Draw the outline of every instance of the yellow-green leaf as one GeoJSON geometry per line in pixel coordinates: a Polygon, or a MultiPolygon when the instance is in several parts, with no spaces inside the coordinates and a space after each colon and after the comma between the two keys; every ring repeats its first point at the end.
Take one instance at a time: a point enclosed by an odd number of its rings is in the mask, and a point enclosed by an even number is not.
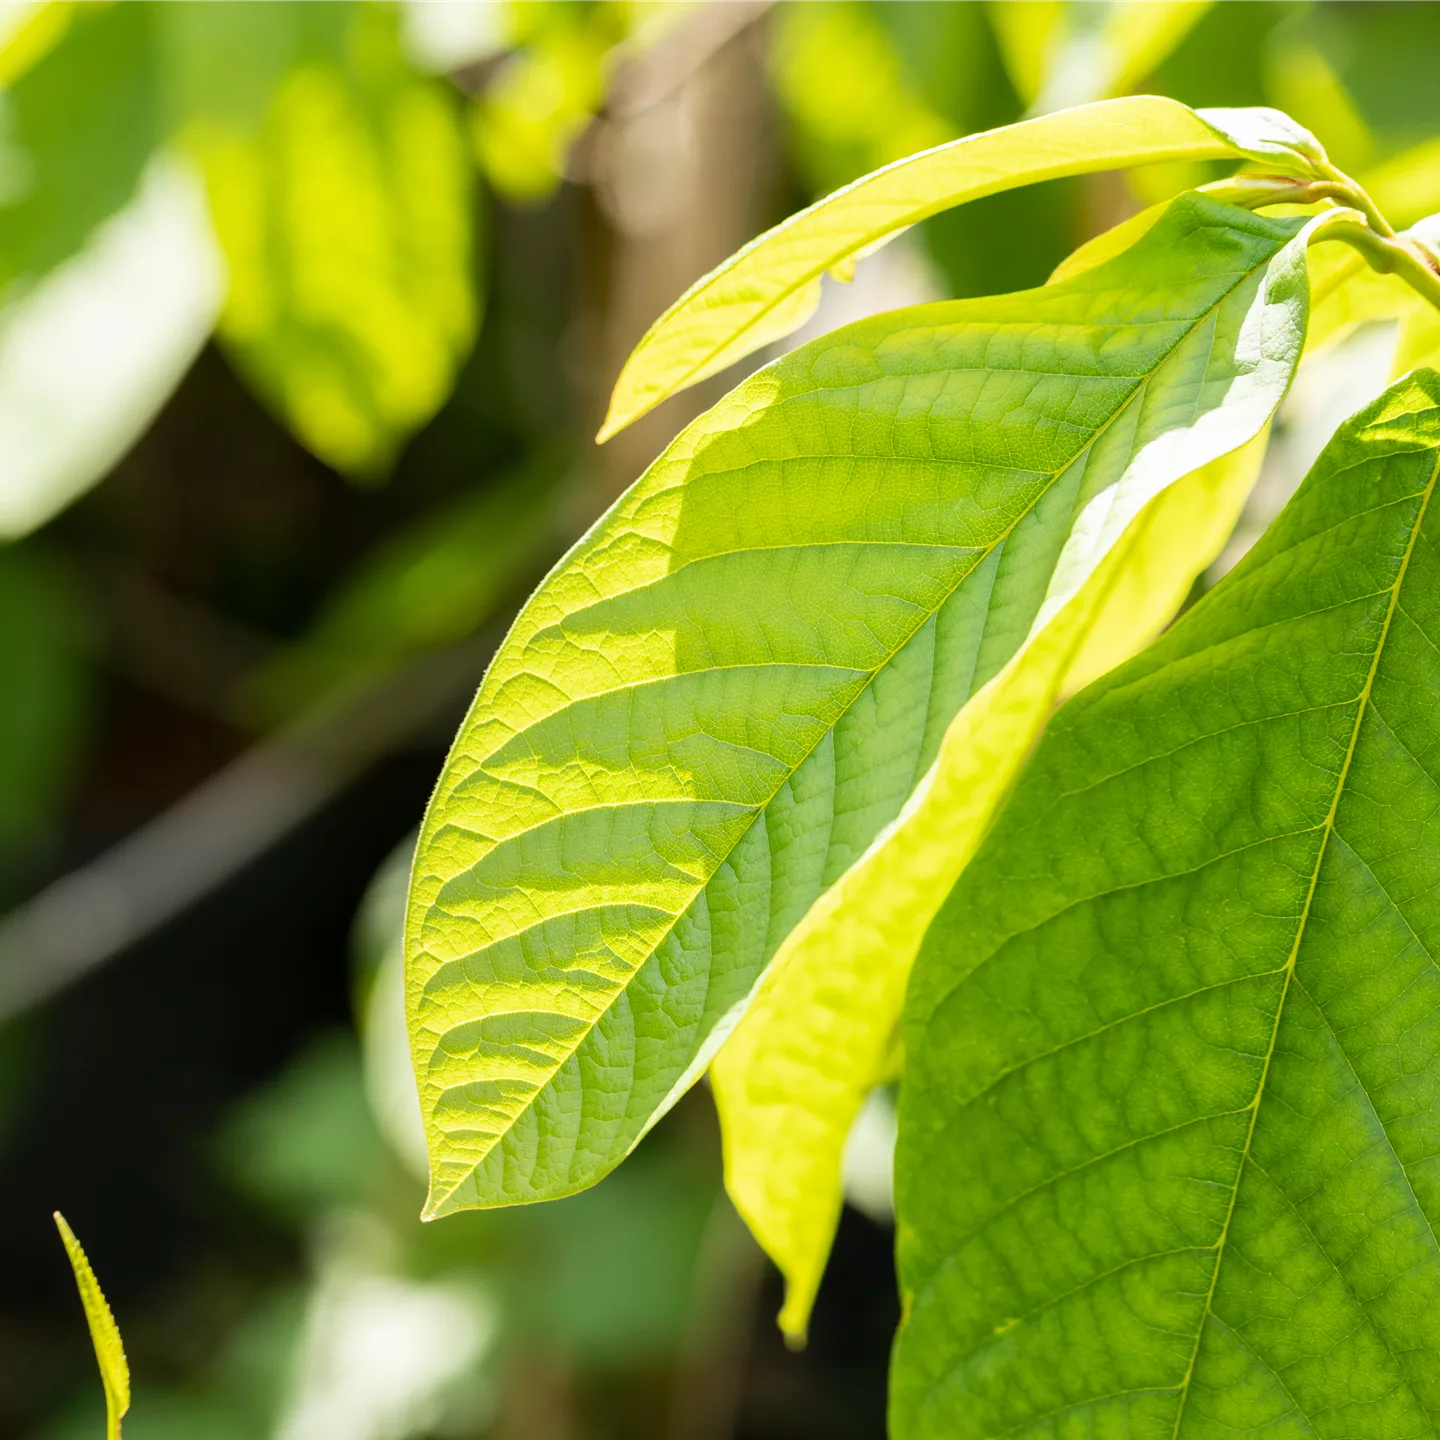
{"type": "Polygon", "coordinates": [[[608,1173],[705,1069],[741,1017],[776,950],[814,902],[864,854],[928,771],[959,708],[1010,660],[1049,598],[1041,629],[1157,494],[1261,432],[1287,387],[1303,343],[1308,292],[1304,249],[1323,221],[1277,220],[1187,194],[1131,252],[1059,286],[904,310],[842,328],[765,369],[683,434],[540,586],[492,663],[435,793],[418,843],[407,923],[407,1014],[433,1169],[427,1215],[573,1194],[608,1173]]]}
{"type": "Polygon", "coordinates": [[[1262,436],[1162,492],[1138,517],[1114,549],[1054,582],[1028,639],[1003,670],[955,715],[935,762],[898,819],[811,909],[782,945],[748,1012],[711,1067],[724,1138],[726,1185],[738,1209],[787,1280],[780,1325],[793,1338],[803,1337],[840,1214],[842,1157],[846,1138],[869,1090],[884,1078],[913,958],[933,914],[974,851],[1056,703],[1147,644],[1178,608],[1194,579],[1224,545],[1257,473],[1266,438],[1262,436]]]}
{"type": "MultiPolygon", "coordinates": [[[[413,73],[400,52],[395,17],[377,6],[346,7],[345,25],[308,22],[321,41],[301,46],[299,56],[279,80],[258,128],[211,120],[191,134],[205,165],[214,217],[232,279],[220,333],[236,363],[309,449],[341,471],[362,475],[383,471],[407,436],[432,416],[446,398],[474,336],[470,169],[456,100],[439,81],[413,73]]],[[[241,13],[260,25],[276,7],[248,6],[241,13]]],[[[301,7],[299,11],[331,12],[332,6],[301,7]]]]}
{"type": "Polygon", "coordinates": [[[82,1246],[61,1214],[55,1211],[54,1219],[69,1257],[92,1339],[105,1393],[107,1410],[107,1440],[120,1440],[122,1419],[130,1405],[129,1373],[119,1329],[82,1246]]]}
{"type": "Polygon", "coordinates": [[[796,328],[817,304],[821,276],[853,255],[942,210],[1007,189],[1058,177],[1172,160],[1251,159],[1288,173],[1308,174],[1324,153],[1313,137],[1278,112],[1259,109],[1196,112],[1172,99],[1140,96],[1100,102],[964,138],[905,159],[861,179],[794,216],[749,244],[687,291],[649,330],[621,371],[599,439],[604,440],[669,397],[796,328]]]}

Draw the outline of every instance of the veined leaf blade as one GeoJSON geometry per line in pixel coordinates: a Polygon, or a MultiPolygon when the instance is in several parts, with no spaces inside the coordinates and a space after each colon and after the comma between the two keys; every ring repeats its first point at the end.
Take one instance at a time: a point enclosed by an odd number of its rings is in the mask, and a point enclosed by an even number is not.
{"type": "Polygon", "coordinates": [[[897,1181],[906,1315],[893,1367],[892,1430],[903,1440],[1033,1433],[1054,1421],[1178,1440],[1264,1426],[1279,1436],[1433,1434],[1440,1400],[1440,1250],[1432,1175],[1440,1085],[1436,940],[1440,855],[1434,842],[1440,637],[1440,376],[1427,370],[1398,383],[1336,436],[1275,526],[1220,585],[1147,652],[1078,696],[1053,722],[1007,807],[928,934],[908,996],[897,1181]]]}
{"type": "Polygon", "coordinates": [[[803,1339],[842,1207],[842,1163],[846,1140],[870,1089],[885,1080],[912,962],[930,921],[968,862],[1056,703],[1139,650],[1172,618],[1198,575],[1224,546],[1259,471],[1265,435],[1173,485],[1147,507],[1046,624],[1036,628],[1004,669],[963,706],[946,733],[939,755],[895,822],[817,902],[781,945],[747,1013],[712,1065],[712,1082],[722,1127],[727,1188],[737,1209],[787,1280],[780,1326],[790,1337],[803,1339]]]}
{"type": "Polygon", "coordinates": [[[82,1246],[61,1214],[55,1211],[54,1218],[72,1267],[94,1347],[106,1399],[107,1413],[107,1440],[121,1440],[121,1421],[130,1405],[130,1387],[129,1372],[119,1329],[82,1246]]]}
{"type": "Polygon", "coordinates": [[[851,325],[768,367],[689,429],[555,570],[515,622],[463,726],[421,830],[407,923],[407,1011],[433,1169],[428,1214],[570,1194],[608,1172],[703,1069],[745,1009],[755,983],[786,934],[899,812],[963,701],[1001,669],[1033,625],[1047,594],[1067,594],[1153,497],[1196,466],[1230,452],[1262,430],[1287,386],[1303,340],[1307,290],[1303,221],[1275,221],[1189,195],[1128,256],[1042,291],[919,307],[851,325]]]}
{"type": "Polygon", "coordinates": [[[1169,98],[1142,96],[1102,101],[967,137],[905,159],[864,177],[764,233],[690,288],[648,331],[621,371],[599,439],[603,441],[676,392],[715,373],[801,324],[818,302],[820,276],[908,226],[942,210],[1007,189],[1059,177],[1172,160],[1249,159],[1302,175],[1323,152],[1310,135],[1278,112],[1266,110],[1195,111],[1169,98]]]}

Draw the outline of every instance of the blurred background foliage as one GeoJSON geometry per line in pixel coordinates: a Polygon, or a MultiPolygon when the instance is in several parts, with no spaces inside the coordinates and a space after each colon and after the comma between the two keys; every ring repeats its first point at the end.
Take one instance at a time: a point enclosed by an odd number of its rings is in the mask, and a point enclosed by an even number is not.
{"type": "MultiPolygon", "coordinates": [[[[68,1440],[100,1434],[101,1399],[49,1210],[62,1207],[84,1237],[124,1328],[137,1381],[129,1440],[465,1440],[800,1440],[882,1436],[886,1353],[896,1314],[887,1224],[890,1111],[880,1097],[851,1144],[852,1200],[805,1354],[786,1354],[771,1323],[779,1290],[723,1198],[709,1097],[695,1091],[611,1180],[571,1201],[419,1225],[423,1166],[400,1012],[398,928],[410,832],[486,657],[527,589],[683,423],[737,376],[676,399],[598,452],[589,442],[617,367],[651,320],[704,270],[793,208],[913,150],[1066,104],[1153,90],[1199,105],[1279,104],[1311,127],[1401,223],[1440,210],[1440,139],[1434,100],[1440,5],[1269,0],[624,3],[620,0],[0,3],[0,1290],[0,1437],[68,1440]]],[[[1037,285],[1077,243],[1208,173],[1173,166],[1034,187],[939,216],[859,264],[851,285],[832,284],[808,334],[893,305],[1037,285]]],[[[1394,336],[1383,327],[1343,328],[1288,401],[1261,485],[1227,563],[1282,501],[1333,423],[1383,384],[1394,336]]]]}

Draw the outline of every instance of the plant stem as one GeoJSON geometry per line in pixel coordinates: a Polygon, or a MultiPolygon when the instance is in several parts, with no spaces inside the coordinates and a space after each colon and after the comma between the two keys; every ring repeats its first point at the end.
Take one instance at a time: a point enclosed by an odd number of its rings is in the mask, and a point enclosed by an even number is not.
{"type": "Polygon", "coordinates": [[[1440,310],[1440,273],[1430,255],[1409,234],[1384,236],[1378,234],[1355,212],[1336,211],[1334,220],[1325,227],[1325,237],[1344,241],[1362,254],[1372,269],[1383,274],[1395,274],[1435,307],[1440,310]]]}

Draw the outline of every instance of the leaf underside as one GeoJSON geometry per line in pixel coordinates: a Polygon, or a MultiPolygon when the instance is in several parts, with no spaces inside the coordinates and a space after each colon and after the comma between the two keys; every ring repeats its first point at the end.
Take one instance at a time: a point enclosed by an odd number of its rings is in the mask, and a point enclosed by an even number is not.
{"type": "Polygon", "coordinates": [[[1130,255],[1040,292],[920,307],[848,326],[764,370],[688,430],[557,568],[516,621],[463,726],[421,831],[407,925],[407,1010],[433,1171],[427,1214],[569,1194],[606,1174],[708,1063],[784,935],[898,812],[964,699],[999,670],[1027,633],[1079,515],[1104,529],[1105,512],[1145,503],[1125,491],[1178,479],[1164,465],[1190,455],[1186,469],[1242,444],[1261,429],[1287,384],[1304,335],[1304,260],[1283,284],[1272,272],[1301,222],[1272,220],[1186,196],[1130,255]]]}
{"type": "Polygon", "coordinates": [[[1440,376],[1426,370],[1403,380],[1339,432],[1276,525],[1233,573],[1150,650],[1086,691],[1057,717],[1000,820],[935,922],[917,963],[908,1009],[897,1182],[906,1319],[896,1350],[891,1429],[901,1440],[1032,1435],[1362,1437],[1434,1436],[1440,1416],[1440,898],[1440,510],[1432,503],[1440,459],[1440,376]]]}

